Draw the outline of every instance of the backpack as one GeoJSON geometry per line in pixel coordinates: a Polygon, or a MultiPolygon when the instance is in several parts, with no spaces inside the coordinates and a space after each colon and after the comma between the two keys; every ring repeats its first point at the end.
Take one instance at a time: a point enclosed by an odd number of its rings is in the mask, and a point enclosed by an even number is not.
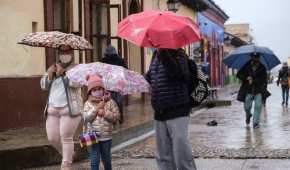
{"type": "Polygon", "coordinates": [[[288,71],[281,70],[281,85],[288,85],[288,71]]]}
{"type": "Polygon", "coordinates": [[[199,69],[194,61],[190,59],[188,59],[189,68],[190,74],[190,80],[188,85],[190,100],[190,106],[192,107],[196,107],[198,106],[207,98],[208,94],[208,87],[204,73],[199,69]]]}

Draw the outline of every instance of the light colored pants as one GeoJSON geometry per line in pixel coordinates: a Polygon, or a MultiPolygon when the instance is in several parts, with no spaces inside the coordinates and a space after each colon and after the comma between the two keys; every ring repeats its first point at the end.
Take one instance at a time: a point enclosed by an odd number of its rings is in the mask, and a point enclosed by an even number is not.
{"type": "Polygon", "coordinates": [[[157,148],[156,155],[156,159],[159,170],[196,170],[195,162],[193,160],[191,147],[188,140],[188,125],[189,117],[181,117],[175,119],[164,121],[155,121],[156,141],[157,148]]]}
{"type": "Polygon", "coordinates": [[[255,102],[253,118],[253,122],[257,124],[259,124],[261,111],[262,107],[262,95],[260,94],[253,95],[251,94],[247,94],[245,99],[244,108],[247,115],[250,115],[251,113],[252,105],[253,101],[255,102]]]}
{"type": "Polygon", "coordinates": [[[78,126],[81,119],[80,115],[79,117],[72,118],[68,115],[69,111],[68,107],[57,108],[53,107],[49,107],[48,110],[48,114],[46,122],[46,127],[47,135],[48,139],[50,142],[62,156],[62,164],[71,164],[73,160],[74,148],[73,136],[78,126]]]}

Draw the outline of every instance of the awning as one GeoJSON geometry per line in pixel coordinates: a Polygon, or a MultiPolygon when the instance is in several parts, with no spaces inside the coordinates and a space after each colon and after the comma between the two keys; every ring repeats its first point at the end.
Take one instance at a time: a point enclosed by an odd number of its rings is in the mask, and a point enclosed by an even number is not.
{"type": "Polygon", "coordinates": [[[213,0],[179,0],[181,3],[198,12],[204,11],[208,9],[210,9],[212,10],[226,21],[229,17],[213,0]]]}

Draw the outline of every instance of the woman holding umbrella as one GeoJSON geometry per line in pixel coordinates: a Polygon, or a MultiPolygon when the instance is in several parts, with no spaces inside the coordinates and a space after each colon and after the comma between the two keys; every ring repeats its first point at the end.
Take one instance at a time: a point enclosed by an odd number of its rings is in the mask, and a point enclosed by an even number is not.
{"type": "Polygon", "coordinates": [[[59,50],[59,62],[50,66],[46,73],[43,76],[41,80],[41,88],[49,91],[47,103],[45,110],[46,128],[48,139],[62,156],[61,170],[69,170],[73,161],[74,147],[73,137],[76,130],[81,119],[81,113],[83,109],[83,101],[81,95],[81,86],[68,79],[66,72],[72,68],[74,59],[73,50],[88,50],[92,49],[91,44],[83,37],[72,34],[55,31],[51,31],[47,32],[35,32],[24,35],[17,43],[35,47],[55,48],[59,50]]]}
{"type": "Polygon", "coordinates": [[[74,146],[73,137],[81,119],[81,112],[83,108],[83,101],[81,95],[81,88],[69,81],[66,75],[66,71],[71,68],[74,60],[73,55],[73,51],[70,46],[62,45],[59,49],[59,62],[50,66],[46,73],[44,75],[41,80],[41,88],[49,91],[46,109],[45,108],[46,127],[47,135],[48,139],[55,148],[62,156],[61,170],[69,170],[71,166],[73,160],[74,150],[74,146]]]}

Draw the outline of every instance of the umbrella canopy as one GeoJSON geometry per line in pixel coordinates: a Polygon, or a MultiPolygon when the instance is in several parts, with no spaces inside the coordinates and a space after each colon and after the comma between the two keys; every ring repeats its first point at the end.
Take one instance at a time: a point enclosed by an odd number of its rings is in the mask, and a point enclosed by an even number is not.
{"type": "Polygon", "coordinates": [[[144,92],[148,92],[149,90],[149,83],[145,80],[143,76],[138,73],[124,68],[124,67],[107,64],[102,63],[98,62],[94,62],[96,63],[80,64],[69,70],[66,74],[68,76],[69,80],[73,82],[74,84],[83,85],[87,85],[87,81],[86,79],[87,75],[99,75],[101,76],[106,90],[114,91],[119,92],[124,95],[129,94],[144,92]]]}
{"type": "Polygon", "coordinates": [[[131,15],[121,21],[118,25],[118,36],[127,40],[141,47],[145,47],[164,48],[176,49],[197,41],[200,40],[200,32],[198,27],[189,17],[181,16],[169,11],[164,12],[156,11],[146,11],[140,13],[131,15]]]}
{"type": "Polygon", "coordinates": [[[265,66],[267,70],[270,70],[281,63],[277,56],[268,48],[264,47],[261,47],[253,45],[246,45],[238,48],[228,55],[223,61],[225,64],[231,68],[238,69],[242,68],[247,62],[251,60],[251,53],[258,53],[261,55],[260,60],[261,63],[265,66]]]}
{"type": "Polygon", "coordinates": [[[51,31],[53,32],[40,32],[30,33],[24,36],[18,43],[21,44],[37,47],[41,47],[58,48],[62,45],[66,45],[69,46],[73,49],[77,50],[81,50],[92,49],[92,47],[90,43],[84,38],[73,34],[69,34],[56,31],[51,31]]]}

